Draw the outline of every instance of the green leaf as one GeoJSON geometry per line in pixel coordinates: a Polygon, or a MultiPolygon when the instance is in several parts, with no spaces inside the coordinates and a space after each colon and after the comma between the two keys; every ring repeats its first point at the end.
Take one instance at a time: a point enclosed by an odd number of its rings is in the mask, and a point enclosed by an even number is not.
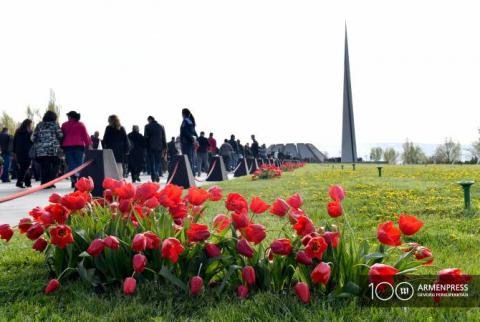
{"type": "Polygon", "coordinates": [[[186,284],[171,273],[171,271],[165,266],[163,266],[159,274],[171,283],[186,292],[187,292],[188,289],[186,284]]]}

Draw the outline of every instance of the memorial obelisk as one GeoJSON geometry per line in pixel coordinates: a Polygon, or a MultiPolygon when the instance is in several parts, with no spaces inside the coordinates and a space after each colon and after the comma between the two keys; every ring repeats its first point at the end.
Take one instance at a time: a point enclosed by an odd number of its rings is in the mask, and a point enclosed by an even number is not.
{"type": "Polygon", "coordinates": [[[357,155],[355,133],[354,119],[351,86],[350,72],[349,57],[347,33],[346,25],[345,27],[345,43],[344,66],[344,79],[343,102],[343,118],[342,141],[342,149],[341,162],[348,163],[355,163],[357,160],[357,155]]]}

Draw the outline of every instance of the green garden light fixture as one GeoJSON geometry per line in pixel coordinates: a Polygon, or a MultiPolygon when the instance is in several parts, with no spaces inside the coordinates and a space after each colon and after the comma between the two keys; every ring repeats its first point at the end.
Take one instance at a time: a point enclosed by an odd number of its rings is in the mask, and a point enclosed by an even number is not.
{"type": "Polygon", "coordinates": [[[463,180],[458,182],[458,184],[462,186],[464,193],[464,201],[465,209],[470,209],[471,207],[471,197],[470,190],[471,186],[475,183],[473,180],[463,180]]]}
{"type": "Polygon", "coordinates": [[[378,172],[378,176],[381,177],[382,177],[382,171],[383,167],[379,166],[377,168],[378,172]]]}

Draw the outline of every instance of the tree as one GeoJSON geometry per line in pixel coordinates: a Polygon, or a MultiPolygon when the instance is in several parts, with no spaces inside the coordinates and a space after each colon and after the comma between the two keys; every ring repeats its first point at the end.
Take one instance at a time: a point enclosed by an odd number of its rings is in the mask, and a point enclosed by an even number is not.
{"type": "Polygon", "coordinates": [[[425,163],[427,160],[427,158],[421,147],[411,142],[407,139],[407,140],[403,145],[403,147],[402,160],[404,164],[414,164],[425,163]]]}
{"type": "Polygon", "coordinates": [[[393,148],[386,148],[383,152],[383,160],[390,164],[396,164],[398,160],[399,156],[399,153],[393,148]]]}
{"type": "Polygon", "coordinates": [[[433,157],[434,162],[437,163],[451,164],[461,160],[461,147],[460,143],[456,143],[450,138],[446,138],[444,143],[438,146],[433,157]]]}
{"type": "Polygon", "coordinates": [[[60,106],[56,104],[56,100],[55,93],[53,89],[50,89],[50,97],[47,109],[48,111],[52,111],[56,113],[58,117],[59,115],[60,117],[61,108],[60,106]]]}
{"type": "Polygon", "coordinates": [[[371,147],[370,158],[370,159],[376,162],[380,161],[382,159],[383,149],[380,147],[373,147],[372,149],[371,147]]]}
{"type": "MultiPolygon", "coordinates": [[[[472,156],[472,159],[475,159],[477,164],[480,163],[480,137],[479,140],[478,140],[474,142],[469,150],[472,156]]],[[[479,130],[478,129],[480,135],[480,128],[479,130]]]]}
{"type": "Polygon", "coordinates": [[[18,123],[8,114],[4,111],[3,111],[1,116],[0,119],[0,130],[4,128],[7,128],[9,133],[13,135],[18,125],[18,123]]]}
{"type": "Polygon", "coordinates": [[[27,118],[31,120],[35,123],[37,123],[41,120],[41,116],[40,111],[41,110],[32,108],[28,105],[25,113],[27,118]]]}

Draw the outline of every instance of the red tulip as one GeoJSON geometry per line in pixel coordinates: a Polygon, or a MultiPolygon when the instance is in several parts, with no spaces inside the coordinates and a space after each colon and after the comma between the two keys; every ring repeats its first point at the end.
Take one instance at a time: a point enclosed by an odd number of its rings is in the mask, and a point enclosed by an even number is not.
{"type": "Polygon", "coordinates": [[[227,195],[227,199],[225,203],[225,205],[228,210],[240,213],[243,209],[248,209],[248,204],[246,199],[241,195],[237,193],[231,193],[227,195]]]}
{"type": "Polygon", "coordinates": [[[50,241],[52,244],[57,246],[61,249],[63,249],[69,244],[73,244],[74,240],[71,229],[69,226],[65,225],[58,225],[50,229],[50,237],[51,235],[50,241]]]}
{"type": "Polygon", "coordinates": [[[33,243],[32,247],[35,251],[42,252],[44,251],[48,244],[48,243],[45,239],[41,238],[40,238],[33,243]]]}
{"type": "Polygon", "coordinates": [[[121,199],[133,199],[135,196],[136,192],[136,188],[134,184],[132,183],[127,183],[123,182],[121,185],[113,189],[113,194],[118,196],[120,200],[121,199]]]}
{"type": "Polygon", "coordinates": [[[441,291],[434,293],[434,301],[438,303],[441,300],[442,296],[446,295],[449,293],[455,293],[459,292],[463,289],[463,285],[467,284],[471,281],[471,276],[464,274],[460,269],[456,268],[447,268],[449,269],[444,269],[439,272],[436,280],[434,286],[437,287],[445,286],[451,290],[447,291],[441,291]],[[459,291],[456,290],[459,289],[459,291]]]}
{"type": "Polygon", "coordinates": [[[377,235],[378,240],[383,244],[391,246],[397,246],[401,245],[400,236],[401,238],[401,233],[399,229],[395,227],[393,222],[392,221],[388,221],[388,222],[381,224],[378,226],[377,235]]]}
{"type": "Polygon", "coordinates": [[[108,236],[103,240],[105,247],[107,247],[114,250],[119,249],[120,245],[120,243],[117,237],[113,236],[108,236]]]}
{"type": "Polygon", "coordinates": [[[325,240],[327,243],[327,244],[332,246],[332,248],[336,248],[338,246],[340,234],[337,230],[337,232],[326,231],[322,236],[325,240]]]}
{"type": "Polygon", "coordinates": [[[303,200],[299,194],[297,193],[296,193],[289,198],[287,200],[288,205],[289,205],[293,208],[297,208],[295,209],[301,208],[302,204],[303,204],[303,200]]]}
{"type": "Polygon", "coordinates": [[[135,272],[142,273],[145,269],[146,264],[147,266],[147,257],[142,254],[137,254],[133,256],[132,263],[133,268],[135,272]]]}
{"type": "Polygon", "coordinates": [[[382,283],[387,283],[393,286],[394,284],[394,275],[399,272],[399,270],[391,266],[383,264],[377,263],[370,267],[368,274],[369,279],[369,283],[373,283],[375,286],[379,285],[377,289],[382,292],[386,289],[387,285],[382,283]]]}
{"type": "Polygon", "coordinates": [[[248,297],[248,293],[249,293],[248,287],[244,286],[245,285],[240,285],[237,289],[236,294],[237,292],[237,297],[241,299],[244,299],[248,297]]]}
{"type": "Polygon", "coordinates": [[[206,253],[209,258],[217,257],[221,256],[221,249],[215,244],[210,243],[206,243],[205,245],[205,249],[206,253]]]}
{"type": "Polygon", "coordinates": [[[106,177],[108,178],[105,178],[102,184],[102,188],[112,190],[122,185],[122,182],[111,178],[106,177]]]}
{"type": "Polygon", "coordinates": [[[327,204],[327,211],[330,217],[335,218],[341,216],[343,213],[343,211],[341,203],[338,201],[334,201],[327,204]]]}
{"type": "Polygon", "coordinates": [[[310,257],[312,258],[316,258],[320,260],[322,259],[323,254],[328,247],[327,243],[323,237],[315,237],[310,240],[305,249],[306,254],[310,257]]]}
{"type": "Polygon", "coordinates": [[[213,186],[208,189],[209,196],[209,200],[212,201],[218,201],[222,199],[223,197],[223,189],[217,186],[213,186]]]}
{"type": "Polygon", "coordinates": [[[265,239],[266,235],[265,228],[263,225],[259,224],[249,224],[246,228],[245,232],[245,236],[248,241],[255,244],[256,245],[263,241],[265,239]]]}
{"type": "Polygon", "coordinates": [[[56,279],[51,279],[53,280],[50,280],[44,291],[45,294],[49,294],[53,292],[60,286],[60,282],[56,279]]]}
{"type": "Polygon", "coordinates": [[[311,279],[314,284],[321,284],[326,285],[330,279],[331,269],[329,265],[325,263],[321,262],[314,269],[311,273],[311,279]]]}
{"type": "Polygon", "coordinates": [[[3,224],[1,225],[0,226],[0,239],[3,239],[7,241],[7,242],[10,240],[14,233],[9,224],[3,224]]]}
{"type": "Polygon", "coordinates": [[[209,238],[210,236],[208,225],[204,224],[200,224],[192,223],[186,233],[190,242],[200,242],[205,240],[209,238]]]}
{"type": "Polygon", "coordinates": [[[85,178],[87,177],[81,177],[75,184],[76,191],[77,190],[83,192],[91,192],[94,188],[94,183],[91,177],[85,178]]]}
{"type": "Polygon", "coordinates": [[[255,283],[255,271],[253,267],[251,266],[245,266],[242,270],[242,279],[249,285],[254,285],[255,283]]]}
{"type": "Polygon", "coordinates": [[[163,189],[156,193],[156,197],[157,197],[161,205],[167,208],[171,208],[174,207],[181,202],[181,198],[183,190],[181,187],[175,185],[169,184],[168,183],[163,189]]]}
{"type": "Polygon", "coordinates": [[[157,198],[153,197],[145,201],[145,206],[151,209],[153,209],[157,208],[160,204],[157,198]]]}
{"type": "Polygon", "coordinates": [[[417,219],[415,216],[400,214],[399,221],[399,227],[403,234],[410,236],[416,234],[423,225],[422,221],[417,219]]]}
{"type": "Polygon", "coordinates": [[[312,221],[308,217],[304,216],[299,216],[296,223],[293,226],[297,233],[297,235],[304,236],[309,234],[315,231],[315,228],[312,221]]]}
{"type": "Polygon", "coordinates": [[[184,202],[180,202],[174,206],[169,208],[169,212],[171,215],[173,219],[181,219],[185,218],[188,214],[188,209],[185,203],[184,202]]]}
{"type": "Polygon", "coordinates": [[[247,227],[249,224],[249,222],[248,213],[246,209],[244,209],[240,212],[233,212],[231,216],[232,216],[232,221],[234,224],[236,229],[239,229],[247,227]]]}
{"type": "Polygon", "coordinates": [[[48,213],[42,208],[37,206],[30,211],[29,210],[29,215],[36,221],[38,221],[43,214],[48,213]]]}
{"type": "Polygon", "coordinates": [[[291,243],[289,239],[277,239],[272,242],[270,246],[273,253],[279,255],[286,256],[290,254],[292,250],[292,248],[291,243]]]}
{"type": "Polygon", "coordinates": [[[197,296],[201,292],[203,285],[203,279],[199,276],[193,276],[190,283],[190,289],[191,293],[193,296],[197,296]]]}
{"type": "Polygon", "coordinates": [[[23,218],[19,220],[18,228],[21,234],[23,234],[27,232],[28,230],[32,225],[33,224],[31,219],[29,218],[23,218]]]}
{"type": "Polygon", "coordinates": [[[158,249],[160,248],[161,240],[155,233],[148,231],[143,234],[145,236],[146,240],[146,249],[158,249]]]}
{"type": "Polygon", "coordinates": [[[105,189],[103,192],[103,198],[107,201],[111,203],[113,200],[113,192],[109,189],[105,189]]]}
{"type": "Polygon", "coordinates": [[[230,225],[231,221],[226,215],[223,214],[219,214],[215,216],[213,220],[213,225],[214,229],[218,232],[221,232],[225,230],[230,225]]]}
{"type": "Polygon", "coordinates": [[[55,223],[55,219],[51,213],[45,210],[41,214],[40,212],[40,216],[36,219],[37,224],[40,224],[46,227],[47,227],[55,223]]]}
{"type": "Polygon", "coordinates": [[[237,251],[241,254],[249,258],[253,257],[253,253],[254,251],[250,245],[249,244],[247,240],[242,239],[237,242],[237,251]]]}
{"type": "Polygon", "coordinates": [[[132,200],[130,199],[122,199],[119,201],[119,205],[118,209],[119,209],[121,213],[126,214],[130,213],[130,212],[132,209],[132,200]]]}
{"type": "Polygon", "coordinates": [[[251,211],[256,214],[261,214],[268,210],[270,207],[270,205],[263,201],[261,198],[257,197],[253,197],[251,201],[250,208],[251,211]]]}
{"type": "Polygon", "coordinates": [[[431,265],[433,262],[433,256],[431,250],[426,247],[421,246],[419,247],[418,247],[415,253],[415,257],[417,260],[421,260],[426,258],[430,258],[432,259],[428,261],[423,264],[424,265],[431,265]]]}
{"type": "Polygon", "coordinates": [[[70,193],[62,197],[61,202],[61,204],[71,211],[75,211],[84,208],[86,204],[89,199],[88,194],[81,191],[77,191],[70,193]]]}
{"type": "MultiPolygon", "coordinates": [[[[151,182],[147,182],[140,185],[136,188],[135,195],[135,199],[139,201],[145,201],[152,198],[158,190],[160,186],[156,183],[151,182]]],[[[151,207],[154,208],[156,207],[151,207]]]]}
{"type": "Polygon", "coordinates": [[[104,243],[102,239],[96,239],[94,240],[93,240],[87,250],[87,254],[88,253],[92,256],[99,256],[103,251],[105,247],[104,243]]]}
{"type": "Polygon", "coordinates": [[[310,300],[310,292],[309,288],[307,284],[303,282],[298,282],[294,287],[295,292],[296,294],[300,299],[303,303],[308,304],[310,300]]]}
{"type": "Polygon", "coordinates": [[[162,248],[162,257],[170,260],[173,264],[177,263],[180,254],[184,252],[184,248],[179,241],[175,238],[168,238],[163,241],[162,248]]]}
{"type": "Polygon", "coordinates": [[[289,208],[289,206],[286,201],[280,198],[277,198],[272,205],[270,212],[272,214],[280,217],[284,217],[287,213],[289,208]]]}
{"type": "Polygon", "coordinates": [[[147,239],[144,234],[136,234],[133,239],[131,247],[133,251],[140,252],[145,250],[147,245],[147,239]]]}
{"type": "Polygon", "coordinates": [[[69,210],[60,204],[52,204],[45,207],[45,211],[46,211],[51,214],[55,222],[59,224],[64,224],[68,218],[69,216],[69,210]]]}
{"type": "Polygon", "coordinates": [[[39,238],[44,232],[44,229],[42,225],[38,223],[35,223],[27,230],[26,235],[30,240],[35,240],[39,238]]]}
{"type": "Polygon", "coordinates": [[[345,195],[344,189],[341,186],[337,185],[333,185],[329,187],[329,194],[332,199],[332,200],[340,202],[344,199],[345,195]]]}
{"type": "Polygon", "coordinates": [[[296,261],[301,264],[306,265],[308,266],[312,264],[312,258],[309,256],[303,251],[299,251],[296,256],[296,261]]]}
{"type": "Polygon", "coordinates": [[[312,238],[316,237],[320,237],[321,236],[320,234],[316,232],[313,232],[309,234],[302,237],[301,241],[304,246],[306,246],[312,238]]]}
{"type": "Polygon", "coordinates": [[[199,206],[205,203],[208,199],[210,195],[209,195],[208,191],[205,190],[201,188],[194,187],[190,187],[188,191],[187,199],[190,203],[191,204],[195,206],[199,206]]]}
{"type": "Polygon", "coordinates": [[[137,284],[136,279],[132,277],[127,277],[124,282],[123,287],[124,294],[129,295],[131,295],[135,293],[136,288],[137,284]]]}
{"type": "Polygon", "coordinates": [[[54,194],[50,195],[49,200],[50,203],[60,203],[61,201],[61,195],[57,193],[52,193],[54,194]]]}

